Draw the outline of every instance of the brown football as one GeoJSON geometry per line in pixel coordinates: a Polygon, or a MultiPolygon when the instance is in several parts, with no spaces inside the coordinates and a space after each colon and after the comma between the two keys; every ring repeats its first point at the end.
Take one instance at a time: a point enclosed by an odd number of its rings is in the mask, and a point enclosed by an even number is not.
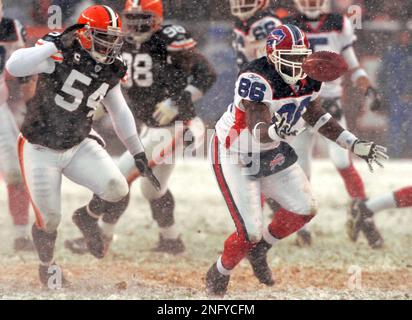
{"type": "Polygon", "coordinates": [[[346,62],[343,57],[339,54],[333,52],[325,51],[319,51],[309,56],[303,63],[303,69],[306,74],[311,78],[319,81],[326,82],[333,81],[341,77],[348,70],[348,66],[346,62]]]}

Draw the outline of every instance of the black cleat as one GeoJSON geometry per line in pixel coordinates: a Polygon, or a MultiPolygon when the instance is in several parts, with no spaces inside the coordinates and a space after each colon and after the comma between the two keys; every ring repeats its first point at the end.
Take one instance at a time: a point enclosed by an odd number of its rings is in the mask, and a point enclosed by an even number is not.
{"type": "Polygon", "coordinates": [[[14,240],[14,250],[17,252],[34,252],[35,250],[34,244],[33,243],[29,237],[20,237],[15,239],[14,240]]]}
{"type": "Polygon", "coordinates": [[[54,263],[50,266],[46,265],[39,265],[39,278],[42,286],[51,290],[57,290],[70,287],[71,285],[69,281],[65,278],[63,273],[60,267],[54,263]]]}
{"type": "Polygon", "coordinates": [[[183,242],[179,236],[177,239],[166,239],[162,237],[162,235],[159,236],[159,241],[156,246],[156,247],[152,249],[152,251],[157,252],[161,252],[174,255],[177,255],[184,252],[185,250],[185,246],[183,242]]]}
{"type": "Polygon", "coordinates": [[[81,237],[77,238],[69,240],[65,240],[64,244],[65,248],[69,249],[72,253],[80,255],[85,255],[83,254],[89,253],[89,250],[86,243],[85,239],[86,238],[81,237]]]}
{"type": "MultiPolygon", "coordinates": [[[[75,254],[82,255],[89,253],[89,251],[85,238],[81,237],[73,239],[67,240],[64,242],[64,246],[73,253],[75,254]]],[[[113,239],[113,237],[108,237],[103,234],[102,235],[103,239],[105,248],[105,252],[107,252],[113,239]]]]}
{"type": "Polygon", "coordinates": [[[275,282],[272,276],[272,272],[268,264],[267,259],[267,252],[272,246],[262,239],[258,244],[249,251],[247,257],[252,267],[254,274],[259,281],[263,284],[270,286],[274,286],[275,282]]]}
{"type": "Polygon", "coordinates": [[[98,225],[98,220],[92,217],[88,214],[86,206],[76,210],[72,217],[73,221],[82,233],[85,239],[87,247],[90,253],[97,258],[100,259],[104,257],[106,253],[106,250],[103,237],[100,229],[98,225]]]}
{"type": "Polygon", "coordinates": [[[360,200],[354,200],[353,202],[352,200],[348,213],[348,219],[346,223],[346,228],[349,239],[353,242],[356,242],[359,236],[362,226],[362,216],[359,207],[360,200]]]}
{"type": "Polygon", "coordinates": [[[359,201],[358,207],[362,217],[362,232],[367,240],[369,244],[372,249],[380,249],[384,246],[384,241],[373,219],[374,212],[368,209],[364,201],[359,201]]]}
{"type": "Polygon", "coordinates": [[[357,200],[352,203],[351,208],[350,216],[347,225],[347,229],[349,237],[352,241],[356,241],[361,231],[364,234],[371,248],[375,249],[379,249],[383,247],[384,241],[381,235],[374,222],[373,217],[374,213],[366,207],[365,201],[357,200]]]}
{"type": "Polygon", "coordinates": [[[312,236],[310,231],[302,229],[297,232],[296,243],[296,245],[300,247],[310,247],[312,244],[312,236]]]}
{"type": "Polygon", "coordinates": [[[216,265],[218,264],[214,263],[207,272],[205,280],[206,282],[206,286],[207,294],[213,296],[218,296],[222,297],[226,294],[228,285],[229,284],[230,276],[221,274],[218,270],[216,265]]]}

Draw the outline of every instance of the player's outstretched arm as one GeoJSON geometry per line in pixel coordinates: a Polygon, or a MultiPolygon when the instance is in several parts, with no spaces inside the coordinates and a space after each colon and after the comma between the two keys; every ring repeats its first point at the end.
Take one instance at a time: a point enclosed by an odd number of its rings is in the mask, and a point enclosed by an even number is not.
{"type": "Polygon", "coordinates": [[[34,75],[42,73],[52,73],[55,68],[55,63],[50,57],[59,52],[55,45],[51,42],[47,42],[43,45],[38,47],[25,48],[17,50],[11,55],[9,59],[6,63],[6,69],[12,76],[17,77],[25,77],[34,75]]]}
{"type": "Polygon", "coordinates": [[[382,167],[382,161],[386,160],[389,158],[384,147],[378,145],[373,142],[365,141],[359,139],[352,133],[345,129],[322,107],[319,98],[318,100],[313,101],[311,105],[303,115],[303,119],[316,130],[324,136],[340,145],[342,147],[349,150],[366,161],[371,171],[373,171],[373,162],[382,167]]]}
{"type": "Polygon", "coordinates": [[[111,118],[115,132],[124,145],[134,157],[136,166],[138,168],[141,175],[150,179],[154,187],[159,190],[161,187],[159,181],[157,180],[148,164],[148,162],[143,145],[138,135],[134,118],[130,109],[122,93],[120,83],[108,92],[103,102],[111,118]]]}

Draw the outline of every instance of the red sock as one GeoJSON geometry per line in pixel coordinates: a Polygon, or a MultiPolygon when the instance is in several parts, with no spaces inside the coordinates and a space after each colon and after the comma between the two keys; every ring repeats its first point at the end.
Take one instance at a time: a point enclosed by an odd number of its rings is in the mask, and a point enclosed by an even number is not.
{"type": "Polygon", "coordinates": [[[300,215],[286,210],[282,208],[276,212],[273,219],[268,228],[271,235],[277,239],[282,239],[290,235],[299,230],[306,224],[311,221],[314,215],[300,215]]]}
{"type": "Polygon", "coordinates": [[[363,182],[361,177],[356,169],[352,163],[348,168],[342,169],[338,169],[338,170],[344,181],[346,188],[346,189],[349,194],[351,198],[365,200],[366,198],[365,190],[363,182]]]}
{"type": "Polygon", "coordinates": [[[262,192],[261,194],[261,206],[263,210],[265,202],[266,201],[265,196],[262,192]]]}
{"type": "Polygon", "coordinates": [[[10,213],[12,217],[14,225],[27,225],[29,222],[29,209],[30,199],[26,188],[23,183],[18,185],[7,185],[8,191],[8,197],[9,207],[10,213]]]}
{"type": "Polygon", "coordinates": [[[228,270],[233,270],[247,254],[249,250],[253,247],[253,244],[245,239],[244,237],[240,236],[235,232],[225,241],[223,253],[221,259],[223,267],[228,270]]]}
{"type": "Polygon", "coordinates": [[[404,188],[399,190],[395,192],[394,191],[395,198],[397,205],[398,208],[411,207],[412,205],[412,187],[406,187],[404,188]]]}

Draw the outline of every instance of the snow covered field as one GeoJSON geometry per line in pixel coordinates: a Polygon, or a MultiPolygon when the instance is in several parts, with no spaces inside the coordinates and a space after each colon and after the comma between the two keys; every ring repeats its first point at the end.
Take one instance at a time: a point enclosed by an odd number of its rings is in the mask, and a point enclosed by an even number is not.
{"type": "MultiPolygon", "coordinates": [[[[147,203],[143,201],[137,183],[133,186],[131,204],[117,229],[117,237],[107,258],[99,262],[91,256],[76,256],[67,251],[63,245],[64,239],[80,235],[71,222],[71,214],[76,208],[87,203],[91,196],[90,192],[65,180],[63,187],[63,220],[58,239],[56,261],[60,263],[73,285],[73,289],[51,292],[41,290],[37,278],[37,258],[32,254],[15,255],[11,249],[10,218],[7,213],[6,190],[3,183],[0,188],[0,299],[160,299],[205,299],[203,277],[211,263],[215,261],[227,236],[233,231],[234,227],[214,179],[211,169],[206,161],[193,161],[179,164],[171,179],[171,187],[176,199],[176,217],[188,250],[182,256],[174,257],[150,252],[158,237],[156,225],[152,221],[147,203]]],[[[270,253],[271,265],[278,281],[274,287],[266,288],[255,280],[247,263],[243,262],[233,275],[227,299],[412,299],[412,209],[384,211],[376,217],[386,241],[385,249],[378,251],[371,250],[363,238],[357,244],[349,243],[344,230],[348,200],[342,181],[329,161],[315,161],[313,177],[313,186],[319,202],[319,214],[310,225],[315,237],[313,247],[304,249],[294,246],[294,236],[281,242],[270,253]],[[353,271],[359,276],[357,286],[353,287],[353,271]]],[[[385,170],[378,169],[375,174],[370,174],[365,163],[356,163],[365,181],[368,194],[372,196],[404,186],[412,184],[412,161],[394,161],[387,164],[385,170]]]]}

